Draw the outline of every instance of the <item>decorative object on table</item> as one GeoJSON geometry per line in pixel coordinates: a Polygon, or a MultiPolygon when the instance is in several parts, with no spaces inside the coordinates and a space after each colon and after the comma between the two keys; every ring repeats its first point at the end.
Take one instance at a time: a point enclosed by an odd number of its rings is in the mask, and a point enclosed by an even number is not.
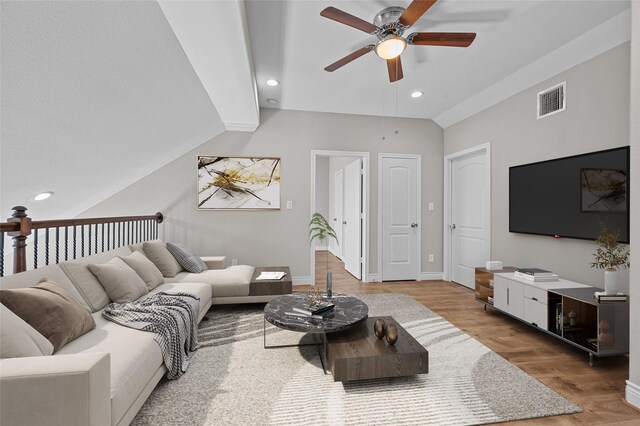
{"type": "Polygon", "coordinates": [[[280,209],[280,158],[270,157],[233,157],[211,156],[198,156],[198,209],[280,209]]]}
{"type": "Polygon", "coordinates": [[[569,325],[572,326],[576,326],[577,322],[577,313],[573,310],[571,310],[568,315],[569,319],[569,325]]]}
{"type": "Polygon", "coordinates": [[[312,288],[307,294],[307,302],[310,307],[318,306],[323,300],[323,296],[320,290],[316,288],[312,288]]]}
{"type": "MultiPolygon", "coordinates": [[[[321,214],[316,212],[312,216],[309,225],[310,231],[309,229],[310,243],[312,243],[316,238],[323,244],[327,244],[330,236],[338,243],[337,237],[333,229],[325,218],[321,214]]],[[[328,262],[328,251],[326,255],[327,272],[326,279],[327,297],[332,298],[332,273],[329,269],[328,262]]]]}
{"type": "Polygon", "coordinates": [[[583,168],[581,171],[581,184],[582,188],[581,197],[581,208],[583,212],[623,212],[627,211],[628,178],[627,173],[621,170],[601,169],[593,169],[583,168]]]}
{"type": "Polygon", "coordinates": [[[618,293],[621,283],[618,283],[618,272],[620,268],[628,269],[630,265],[629,259],[630,251],[619,243],[619,231],[612,232],[608,232],[605,225],[601,222],[599,235],[597,239],[598,247],[594,255],[594,262],[590,263],[591,267],[605,270],[605,293],[614,295],[618,293]]]}
{"type": "Polygon", "coordinates": [[[503,267],[503,262],[501,261],[486,261],[486,266],[484,267],[488,270],[501,270],[503,267]]]}
{"type": "Polygon", "coordinates": [[[607,302],[626,302],[628,299],[627,295],[619,292],[615,293],[600,292],[596,291],[594,294],[594,298],[600,303],[607,302]]]}
{"type": "Polygon", "coordinates": [[[374,324],[374,332],[377,338],[380,339],[384,338],[386,333],[386,325],[383,319],[377,319],[374,324]]]}
{"type": "Polygon", "coordinates": [[[386,338],[387,342],[391,345],[393,345],[397,342],[398,338],[398,332],[397,327],[393,324],[389,324],[386,328],[386,338]]]}

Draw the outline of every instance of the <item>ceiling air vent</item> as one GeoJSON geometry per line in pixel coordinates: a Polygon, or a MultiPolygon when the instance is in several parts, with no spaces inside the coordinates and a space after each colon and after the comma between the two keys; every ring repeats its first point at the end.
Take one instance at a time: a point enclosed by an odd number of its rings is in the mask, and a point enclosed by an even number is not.
{"type": "Polygon", "coordinates": [[[545,90],[538,93],[538,100],[537,117],[538,119],[566,110],[566,82],[563,82],[553,87],[545,90]]]}

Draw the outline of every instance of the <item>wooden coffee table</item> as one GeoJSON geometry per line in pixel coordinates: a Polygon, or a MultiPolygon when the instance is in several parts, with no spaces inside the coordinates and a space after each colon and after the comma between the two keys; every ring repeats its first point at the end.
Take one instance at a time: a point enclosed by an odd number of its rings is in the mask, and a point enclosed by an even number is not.
{"type": "Polygon", "coordinates": [[[287,266],[277,266],[273,267],[256,267],[251,279],[250,284],[249,296],[257,296],[280,295],[288,294],[292,293],[292,279],[289,267],[287,266]],[[273,272],[285,272],[286,274],[282,279],[276,280],[259,280],[255,279],[264,271],[273,272]]]}
{"type": "Polygon", "coordinates": [[[326,335],[326,358],[328,366],[333,375],[334,381],[348,381],[396,377],[428,373],[428,351],[390,316],[370,317],[364,322],[358,326],[345,331],[326,335]],[[378,339],[375,335],[373,329],[375,321],[380,318],[387,324],[394,324],[398,330],[398,339],[395,345],[390,345],[383,339],[378,339]]]}

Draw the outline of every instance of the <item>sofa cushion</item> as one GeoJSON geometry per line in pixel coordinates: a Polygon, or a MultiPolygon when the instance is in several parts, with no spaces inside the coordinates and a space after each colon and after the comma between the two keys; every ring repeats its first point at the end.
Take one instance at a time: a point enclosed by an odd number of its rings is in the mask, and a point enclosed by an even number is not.
{"type": "Polygon", "coordinates": [[[4,305],[0,303],[0,358],[12,358],[51,355],[54,349],[52,344],[36,330],[10,310],[4,305]]]}
{"type": "Polygon", "coordinates": [[[107,293],[111,301],[118,303],[127,303],[136,300],[148,292],[147,286],[140,276],[119,257],[116,257],[103,264],[89,264],[88,267],[97,277],[107,293]]]}
{"type": "Polygon", "coordinates": [[[198,282],[210,284],[212,288],[212,297],[223,297],[248,296],[250,289],[250,281],[255,268],[247,265],[235,265],[222,270],[208,270],[197,274],[185,272],[181,273],[170,279],[166,279],[165,282],[179,282],[183,283],[190,282],[198,282]]]}
{"type": "Polygon", "coordinates": [[[143,242],[143,247],[145,255],[152,261],[161,272],[163,276],[171,278],[176,276],[182,269],[181,265],[176,260],[166,247],[165,244],[160,241],[143,242]]]}
{"type": "Polygon", "coordinates": [[[200,311],[198,317],[202,317],[205,309],[207,309],[212,297],[212,288],[211,284],[188,282],[182,283],[166,283],[159,286],[149,293],[149,295],[159,292],[166,292],[171,293],[184,292],[192,294],[200,298],[199,307],[200,311]]]}
{"type": "Polygon", "coordinates": [[[140,276],[147,286],[148,290],[151,290],[164,282],[164,279],[160,271],[144,254],[139,251],[134,251],[130,256],[120,256],[120,258],[140,276]]]}
{"type": "Polygon", "coordinates": [[[59,351],[56,355],[84,353],[110,353],[111,374],[111,424],[118,424],[122,418],[159,370],[165,371],[160,346],[155,342],[153,333],[137,330],[119,325],[104,319],[100,312],[92,314],[97,327],[91,332],[73,341],[59,351]]]}
{"type": "Polygon", "coordinates": [[[180,244],[176,243],[167,243],[166,247],[178,262],[186,271],[194,273],[199,273],[208,269],[206,264],[197,256],[192,253],[184,246],[180,244]]]}
{"type": "Polygon", "coordinates": [[[73,296],[88,312],[93,312],[90,306],[58,264],[42,267],[32,270],[10,275],[0,278],[0,288],[5,289],[22,288],[26,288],[30,287],[44,279],[55,282],[73,296]]]}
{"type": "Polygon", "coordinates": [[[92,330],[95,326],[95,322],[89,313],[66,291],[54,283],[44,281],[30,288],[6,290],[0,290],[0,299],[3,304],[35,329],[52,343],[55,352],[71,341],[92,330]]]}

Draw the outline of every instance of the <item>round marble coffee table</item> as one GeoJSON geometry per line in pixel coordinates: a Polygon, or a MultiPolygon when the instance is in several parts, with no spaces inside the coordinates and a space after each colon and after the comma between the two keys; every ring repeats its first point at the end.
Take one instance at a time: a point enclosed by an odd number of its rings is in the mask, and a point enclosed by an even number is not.
{"type": "Polygon", "coordinates": [[[352,296],[335,294],[329,299],[335,306],[331,315],[321,319],[303,317],[296,315],[292,315],[294,307],[304,307],[308,296],[304,293],[295,293],[281,296],[267,303],[264,309],[264,317],[263,340],[265,349],[316,345],[323,368],[326,374],[324,359],[326,351],[326,334],[345,330],[364,322],[368,316],[368,306],[359,299],[352,296]],[[266,322],[286,330],[313,334],[315,343],[268,346],[266,340],[266,322]],[[322,353],[319,346],[323,347],[322,353]],[[320,337],[320,343],[316,337],[320,337]]]}

